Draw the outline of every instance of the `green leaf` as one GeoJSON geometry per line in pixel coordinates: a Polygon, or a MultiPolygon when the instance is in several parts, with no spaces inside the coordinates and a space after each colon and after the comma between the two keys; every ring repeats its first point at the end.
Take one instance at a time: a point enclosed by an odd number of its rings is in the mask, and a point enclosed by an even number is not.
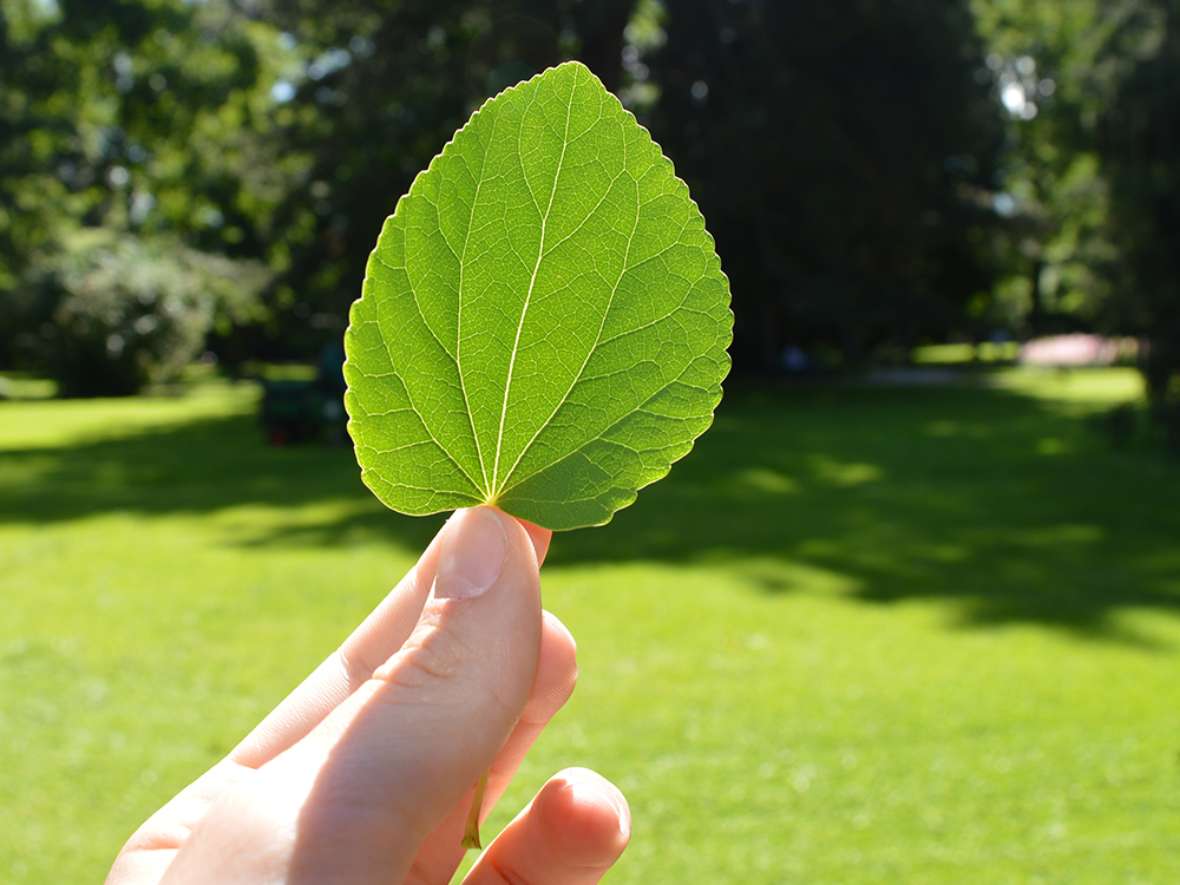
{"type": "Polygon", "coordinates": [[[346,338],[349,428],[365,482],[389,508],[420,515],[486,502],[555,530],[603,523],[634,500],[638,489],[664,476],[710,424],[730,362],[726,350],[733,334],[728,285],[701,214],[651,136],[585,66],[573,61],[549,70],[488,100],[418,177],[387,220],[368,262],[362,297],[353,304],[346,338]]]}

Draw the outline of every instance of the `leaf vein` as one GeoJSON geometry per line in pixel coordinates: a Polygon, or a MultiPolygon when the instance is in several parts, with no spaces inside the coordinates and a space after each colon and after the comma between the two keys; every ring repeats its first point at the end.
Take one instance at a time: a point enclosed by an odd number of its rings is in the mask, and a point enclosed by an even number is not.
{"type": "MultiPolygon", "coordinates": [[[[545,239],[548,220],[555,201],[568,144],[569,125],[577,86],[577,74],[576,69],[566,108],[565,130],[563,134],[563,145],[556,167],[548,204],[541,220],[541,226],[537,257],[518,321],[513,348],[510,356],[500,419],[492,482],[493,487],[497,486],[499,465],[502,449],[504,429],[513,375],[521,336],[530,301],[545,253],[545,239]]],[[[500,495],[497,487],[495,497],[500,495]]]]}

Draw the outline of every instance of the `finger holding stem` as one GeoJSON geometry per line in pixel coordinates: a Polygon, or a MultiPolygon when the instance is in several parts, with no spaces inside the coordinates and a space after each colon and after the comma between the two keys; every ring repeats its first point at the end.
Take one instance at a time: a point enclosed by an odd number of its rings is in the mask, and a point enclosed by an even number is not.
{"type": "Polygon", "coordinates": [[[250,791],[213,810],[178,856],[173,868],[181,882],[186,872],[210,882],[219,871],[202,868],[203,879],[186,867],[186,858],[232,858],[241,844],[265,843],[262,831],[291,833],[293,842],[282,852],[266,851],[267,875],[280,863],[300,881],[352,881],[364,870],[380,870],[392,880],[404,880],[428,836],[471,791],[471,786],[499,755],[527,708],[537,673],[542,631],[537,558],[531,538],[518,522],[491,508],[483,507],[457,513],[442,532],[436,577],[417,623],[400,649],[297,743],[260,767],[250,791]]]}

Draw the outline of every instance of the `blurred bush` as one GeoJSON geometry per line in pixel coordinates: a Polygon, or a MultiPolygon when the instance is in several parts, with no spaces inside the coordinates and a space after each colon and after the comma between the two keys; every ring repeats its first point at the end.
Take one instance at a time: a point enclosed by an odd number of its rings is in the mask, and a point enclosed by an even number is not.
{"type": "Polygon", "coordinates": [[[60,254],[34,267],[12,297],[14,309],[6,314],[19,361],[54,378],[63,396],[130,395],[150,384],[174,379],[199,352],[217,317],[229,315],[236,321],[247,320],[267,276],[261,265],[195,251],[165,238],[151,239],[100,229],[74,235],[60,254]]]}

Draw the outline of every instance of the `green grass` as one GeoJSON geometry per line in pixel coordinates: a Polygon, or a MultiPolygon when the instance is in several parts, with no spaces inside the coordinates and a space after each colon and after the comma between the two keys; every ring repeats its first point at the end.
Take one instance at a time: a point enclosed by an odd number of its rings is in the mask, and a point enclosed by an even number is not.
{"type": "Polygon", "coordinates": [[[6,373],[0,377],[0,401],[7,400],[25,400],[50,398],[56,394],[57,384],[51,380],[22,373],[6,373]]]}
{"type": "Polygon", "coordinates": [[[976,345],[969,343],[954,343],[923,345],[914,349],[910,356],[915,364],[934,364],[949,365],[953,364],[1011,362],[1019,356],[1020,344],[1014,341],[1000,342],[983,341],[976,345]]]}
{"type": "MultiPolygon", "coordinates": [[[[619,883],[943,882],[1180,882],[1180,464],[1153,453],[1112,451],[1086,416],[1138,394],[1137,378],[1125,369],[1042,374],[1011,370],[988,386],[907,389],[800,387],[775,393],[733,392],[696,452],[608,527],[557,537],[546,573],[546,601],[578,636],[583,679],[574,698],[539,744],[509,797],[514,807],[560,766],[591,765],[621,784],[633,803],[634,840],[612,880],[619,883]]],[[[99,881],[123,838],[151,811],[220,756],[337,642],[395,581],[439,523],[388,514],[361,487],[347,449],[265,447],[254,418],[255,389],[204,383],[185,397],[117,401],[0,403],[0,822],[0,881],[11,883],[99,881]]]]}

